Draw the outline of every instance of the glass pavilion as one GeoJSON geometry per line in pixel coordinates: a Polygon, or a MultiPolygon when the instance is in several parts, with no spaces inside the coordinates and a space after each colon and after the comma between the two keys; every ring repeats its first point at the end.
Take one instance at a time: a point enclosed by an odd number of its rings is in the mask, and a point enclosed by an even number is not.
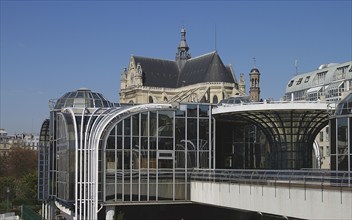
{"type": "MultiPolygon", "coordinates": [[[[77,219],[97,219],[103,208],[107,213],[117,205],[126,204],[181,203],[190,201],[190,175],[193,169],[297,169],[306,168],[311,165],[311,156],[314,131],[305,145],[290,136],[295,126],[299,129],[303,126],[309,128],[321,126],[327,121],[326,111],[318,111],[315,115],[308,112],[303,115],[312,118],[298,117],[304,123],[293,123],[293,111],[288,114],[285,108],[281,114],[243,112],[235,116],[230,114],[216,115],[212,105],[204,103],[164,104],[151,103],[147,104],[121,106],[110,102],[101,95],[86,88],[64,94],[59,100],[51,101],[50,119],[43,121],[40,138],[38,170],[38,199],[50,208],[45,208],[48,220],[54,216],[54,211],[50,211],[54,206],[77,219]],[[300,151],[289,148],[291,146],[300,146],[300,151]],[[306,124],[318,119],[318,123],[306,124]],[[258,118],[257,124],[251,117],[258,118]],[[288,125],[282,125],[288,121],[288,125]]],[[[343,112],[330,122],[335,124],[337,135],[331,134],[339,145],[335,153],[336,169],[351,169],[351,146],[351,142],[345,140],[351,133],[351,112],[351,99],[351,95],[347,102],[342,102],[337,112],[343,112]]]]}
{"type": "Polygon", "coordinates": [[[134,202],[186,201],[190,199],[188,173],[193,168],[205,168],[210,169],[215,167],[214,135],[215,131],[214,120],[211,115],[211,104],[182,104],[175,106],[168,104],[149,104],[133,106],[117,106],[105,99],[102,95],[83,88],[76,91],[67,93],[59,99],[52,102],[50,120],[45,120],[41,130],[41,147],[39,153],[39,173],[38,192],[39,200],[46,202],[54,201],[60,204],[77,219],[96,219],[98,211],[104,206],[111,206],[125,201],[134,202]]]}
{"type": "Polygon", "coordinates": [[[341,100],[336,109],[335,115],[330,118],[330,128],[331,128],[330,132],[331,152],[331,170],[342,171],[352,171],[352,93],[348,94],[343,100],[341,100]]]}

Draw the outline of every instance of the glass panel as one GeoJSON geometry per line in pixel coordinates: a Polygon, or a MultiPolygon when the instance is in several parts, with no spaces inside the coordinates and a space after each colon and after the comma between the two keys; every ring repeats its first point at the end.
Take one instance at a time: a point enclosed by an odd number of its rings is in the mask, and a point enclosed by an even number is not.
{"type": "Polygon", "coordinates": [[[130,169],[131,165],[130,167],[131,158],[130,155],[130,151],[128,150],[127,152],[125,149],[124,156],[124,166],[125,172],[126,170],[129,174],[129,170],[128,172],[127,169],[130,169]]]}
{"type": "Polygon", "coordinates": [[[346,155],[342,155],[338,156],[338,170],[341,171],[347,171],[348,169],[348,156],[346,155]]]}
{"type": "Polygon", "coordinates": [[[84,92],[78,92],[76,96],[76,98],[84,98],[84,92]]]}
{"type": "Polygon", "coordinates": [[[130,136],[131,134],[131,118],[126,118],[128,119],[124,119],[124,135],[126,136],[130,136]]]}
{"type": "MultiPolygon", "coordinates": [[[[115,184],[108,184],[107,182],[106,187],[106,193],[105,191],[106,197],[106,201],[111,201],[115,199],[115,184]]],[[[110,178],[107,177],[107,181],[110,181],[110,178]]]]}
{"type": "Polygon", "coordinates": [[[330,132],[330,136],[331,140],[330,138],[331,148],[331,154],[336,154],[336,120],[334,117],[331,121],[330,119],[330,127],[331,127],[330,132]]]}
{"type": "Polygon", "coordinates": [[[344,155],[348,153],[348,145],[347,147],[348,141],[348,131],[347,118],[339,118],[338,120],[337,118],[338,128],[338,137],[337,135],[338,143],[338,155],[344,155]]]}
{"type": "Polygon", "coordinates": [[[141,140],[141,149],[143,150],[147,150],[148,148],[148,138],[146,137],[142,137],[141,140]]]}
{"type": "Polygon", "coordinates": [[[69,94],[68,98],[74,98],[76,94],[76,92],[73,92],[69,94]]]}
{"type": "Polygon", "coordinates": [[[195,104],[188,104],[187,107],[187,117],[197,117],[197,105],[195,104]]]}
{"type": "Polygon", "coordinates": [[[99,100],[95,100],[95,107],[97,108],[98,107],[102,107],[102,102],[99,100]]]}
{"type": "MultiPolygon", "coordinates": [[[[352,156],[352,117],[350,117],[349,120],[349,134],[350,132],[349,142],[350,146],[349,147],[350,150],[349,151],[352,156]]],[[[352,159],[350,163],[352,164],[352,159]]],[[[352,104],[352,101],[351,102],[352,104]]]]}
{"type": "Polygon", "coordinates": [[[115,136],[109,136],[107,140],[106,147],[106,149],[115,149],[115,136]]]}
{"type": "Polygon", "coordinates": [[[175,199],[178,200],[185,200],[185,184],[183,183],[179,183],[181,184],[175,184],[175,199]]]}
{"type": "Polygon", "coordinates": [[[133,136],[139,136],[139,115],[133,115],[132,118],[132,128],[133,136]]]}
{"type": "Polygon", "coordinates": [[[150,112],[150,136],[156,136],[157,129],[157,125],[156,114],[155,112],[150,112]]]}
{"type": "Polygon", "coordinates": [[[178,117],[185,117],[185,111],[184,111],[177,109],[175,112],[175,116],[178,117]]]}
{"type": "Polygon", "coordinates": [[[176,151],[175,154],[175,167],[178,168],[184,168],[185,166],[185,154],[184,150],[180,151],[176,151]]]}
{"type": "Polygon", "coordinates": [[[119,136],[117,138],[117,144],[116,148],[118,149],[122,149],[122,138],[123,137],[119,136]]]}
{"type": "Polygon", "coordinates": [[[118,150],[117,153],[117,163],[116,161],[117,165],[117,169],[121,170],[122,168],[122,151],[118,150]]]}
{"type": "Polygon", "coordinates": [[[336,161],[336,155],[331,155],[331,169],[332,171],[336,171],[337,170],[336,161]]]}
{"type": "Polygon", "coordinates": [[[207,117],[208,115],[209,109],[209,105],[199,105],[199,117],[207,117]]]}
{"type": "Polygon", "coordinates": [[[196,139],[197,137],[197,119],[188,119],[187,122],[187,136],[189,140],[196,139]]]}
{"type": "Polygon", "coordinates": [[[199,122],[199,148],[200,150],[204,150],[209,149],[209,120],[207,119],[200,119],[199,122]]]}
{"type": "MultiPolygon", "coordinates": [[[[158,187],[158,195],[159,193],[158,198],[160,200],[170,200],[174,199],[172,197],[173,187],[172,183],[164,184],[160,184],[159,182],[158,187]]],[[[162,181],[164,180],[159,180],[162,181]]]]}
{"type": "Polygon", "coordinates": [[[158,149],[165,150],[173,150],[173,138],[159,138],[158,149]]]}
{"type": "Polygon", "coordinates": [[[150,140],[149,147],[151,150],[155,150],[156,148],[156,138],[154,137],[150,137],[150,138],[149,142],[150,140]]]}
{"type": "Polygon", "coordinates": [[[119,122],[117,125],[117,133],[118,135],[122,135],[122,122],[119,122]]]}
{"type": "Polygon", "coordinates": [[[161,136],[168,137],[172,137],[173,135],[173,111],[159,111],[159,120],[158,135],[161,136]]]}
{"type": "Polygon", "coordinates": [[[106,172],[109,173],[114,173],[115,171],[115,151],[113,150],[106,150],[106,172]]]}
{"type": "Polygon", "coordinates": [[[73,107],[73,105],[74,99],[66,99],[66,101],[65,106],[68,107],[73,107]]]}
{"type": "Polygon", "coordinates": [[[141,135],[143,136],[147,136],[148,134],[148,114],[146,113],[142,113],[141,116],[141,135]]]}
{"type": "Polygon", "coordinates": [[[200,168],[209,168],[209,152],[207,151],[201,151],[199,152],[200,156],[200,168]]]}

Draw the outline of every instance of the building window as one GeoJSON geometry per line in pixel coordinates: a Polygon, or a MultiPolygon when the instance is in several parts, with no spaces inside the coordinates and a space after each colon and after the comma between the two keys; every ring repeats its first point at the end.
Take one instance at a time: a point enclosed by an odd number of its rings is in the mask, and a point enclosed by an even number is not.
{"type": "Polygon", "coordinates": [[[149,96],[149,103],[153,103],[153,99],[152,96],[149,96]]]}
{"type": "Polygon", "coordinates": [[[324,84],[325,80],[325,77],[327,73],[327,71],[318,73],[317,74],[314,78],[314,82],[313,80],[314,85],[317,85],[324,84]]]}
{"type": "Polygon", "coordinates": [[[289,87],[291,87],[293,85],[294,81],[295,80],[291,80],[288,86],[289,87]]]}
{"type": "Polygon", "coordinates": [[[305,83],[307,83],[309,81],[310,77],[311,76],[307,76],[304,82],[305,83]]]}
{"type": "Polygon", "coordinates": [[[346,78],[346,74],[348,70],[348,64],[347,66],[341,67],[336,69],[336,71],[334,73],[333,79],[334,81],[337,80],[345,79],[346,78]]]}
{"type": "Polygon", "coordinates": [[[303,79],[304,78],[299,78],[299,79],[296,84],[296,85],[300,85],[303,79]]]}
{"type": "Polygon", "coordinates": [[[218,98],[215,94],[213,98],[213,103],[216,104],[218,103],[218,98]]]}
{"type": "Polygon", "coordinates": [[[322,142],[324,141],[324,133],[325,132],[321,131],[319,137],[319,141],[322,142]]]}

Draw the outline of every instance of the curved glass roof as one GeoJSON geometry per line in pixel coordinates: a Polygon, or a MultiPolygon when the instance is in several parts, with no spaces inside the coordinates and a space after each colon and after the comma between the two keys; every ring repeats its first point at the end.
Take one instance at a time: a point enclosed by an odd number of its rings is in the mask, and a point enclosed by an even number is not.
{"type": "Polygon", "coordinates": [[[54,109],[61,109],[67,107],[90,108],[109,107],[113,107],[114,105],[99,93],[95,92],[93,92],[89,89],[85,88],[81,88],[76,91],[65,93],[62,97],[58,99],[55,105],[54,109]]]}
{"type": "Polygon", "coordinates": [[[345,115],[352,114],[352,91],[350,94],[346,96],[343,100],[341,100],[336,109],[336,115],[345,115]]]}

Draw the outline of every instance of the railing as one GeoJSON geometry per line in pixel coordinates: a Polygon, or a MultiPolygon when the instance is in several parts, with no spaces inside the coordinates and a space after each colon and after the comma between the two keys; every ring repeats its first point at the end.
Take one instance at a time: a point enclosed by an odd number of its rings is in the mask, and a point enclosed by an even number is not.
{"type": "Polygon", "coordinates": [[[291,186],[298,187],[309,187],[316,188],[331,187],[340,189],[345,188],[352,189],[352,172],[347,172],[319,170],[229,170],[219,169],[215,170],[195,169],[190,175],[190,180],[193,181],[221,182],[228,183],[238,183],[264,185],[279,185],[291,187],[291,186]]]}
{"type": "Polygon", "coordinates": [[[267,104],[281,104],[296,103],[309,104],[313,104],[320,103],[328,105],[332,102],[322,101],[304,101],[306,100],[300,101],[273,101],[265,100],[262,102],[250,102],[232,103],[221,103],[223,104],[217,106],[221,106],[224,107],[237,106],[250,105],[267,104]]]}

